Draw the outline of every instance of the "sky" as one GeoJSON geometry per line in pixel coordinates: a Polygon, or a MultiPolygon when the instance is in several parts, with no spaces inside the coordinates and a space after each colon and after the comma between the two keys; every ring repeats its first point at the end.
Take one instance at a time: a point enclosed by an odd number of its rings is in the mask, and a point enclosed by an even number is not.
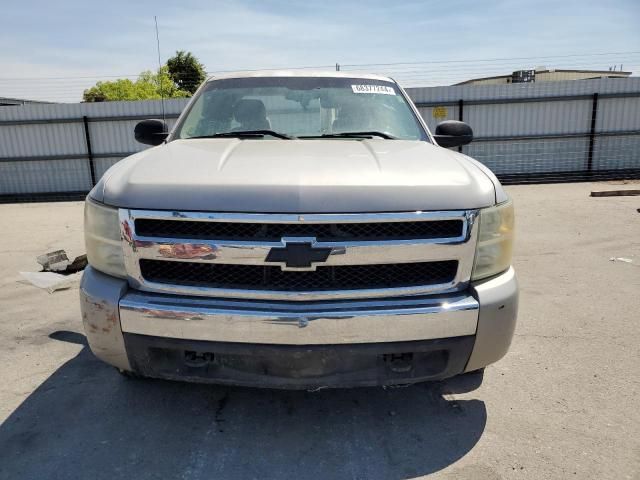
{"type": "Polygon", "coordinates": [[[411,1],[371,0],[364,2],[331,0],[296,2],[276,0],[248,1],[182,0],[178,2],[64,0],[59,2],[26,0],[2,2],[0,37],[0,96],[71,102],[80,100],[83,90],[98,81],[125,76],[134,77],[142,71],[157,68],[154,14],[158,17],[162,61],[178,50],[191,51],[211,72],[273,68],[314,67],[333,68],[338,62],[344,70],[360,70],[392,75],[406,86],[445,85],[472,78],[539,66],[606,69],[615,64],[640,75],[640,0],[589,1],[585,0],[548,1],[465,0],[411,1]]]}

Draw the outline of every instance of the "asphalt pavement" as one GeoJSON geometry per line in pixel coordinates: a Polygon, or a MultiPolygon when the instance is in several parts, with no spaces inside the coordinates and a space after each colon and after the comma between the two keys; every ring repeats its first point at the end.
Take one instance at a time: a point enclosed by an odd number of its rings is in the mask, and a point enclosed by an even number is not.
{"type": "Polygon", "coordinates": [[[521,284],[521,308],[511,353],[480,375],[465,376],[441,382],[388,389],[325,390],[313,393],[224,387],[153,380],[127,380],[92,355],[85,343],[79,311],[77,287],[51,294],[19,281],[19,271],[37,271],[36,255],[63,247],[71,256],[83,253],[81,202],[0,205],[3,238],[0,253],[0,479],[273,479],[407,479],[433,474],[434,478],[522,479],[639,479],[640,471],[640,197],[589,198],[591,189],[638,188],[637,184],[616,185],[610,182],[507,187],[516,204],[517,232],[514,264],[521,284]]]}

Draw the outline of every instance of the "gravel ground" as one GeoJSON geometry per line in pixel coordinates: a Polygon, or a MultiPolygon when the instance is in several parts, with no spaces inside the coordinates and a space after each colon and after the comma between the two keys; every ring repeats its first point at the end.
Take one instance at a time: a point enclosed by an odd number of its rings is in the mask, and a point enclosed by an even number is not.
{"type": "Polygon", "coordinates": [[[85,344],[79,312],[77,288],[52,294],[19,282],[18,271],[36,271],[35,255],[62,247],[72,254],[83,254],[81,202],[0,205],[0,222],[4,232],[0,255],[0,427],[0,479],[281,478],[312,478],[405,479],[430,475],[449,479],[554,478],[636,479],[640,477],[640,235],[640,197],[588,198],[592,189],[619,188],[615,184],[580,184],[508,187],[517,207],[517,243],[514,263],[521,283],[521,308],[516,335],[509,355],[485,371],[484,378],[470,377],[404,388],[320,391],[316,393],[256,390],[154,381],[128,381],[94,358],[85,344]],[[629,258],[633,263],[609,260],[613,257],[629,258]]]}

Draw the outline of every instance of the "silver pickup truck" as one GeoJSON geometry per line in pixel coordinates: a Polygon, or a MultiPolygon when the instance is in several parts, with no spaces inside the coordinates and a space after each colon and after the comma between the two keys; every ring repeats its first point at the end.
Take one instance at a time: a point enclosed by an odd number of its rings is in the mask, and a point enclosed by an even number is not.
{"type": "Polygon", "coordinates": [[[439,379],[479,370],[506,355],[516,323],[518,288],[511,262],[514,219],[512,203],[495,176],[479,162],[448,148],[471,142],[472,129],[462,122],[444,121],[431,133],[403,89],[394,80],[370,74],[261,72],[210,79],[201,86],[170,132],[161,120],[144,120],[135,127],[136,140],[156,146],[131,156],[111,167],[86,198],[85,233],[89,264],[81,284],[81,309],[88,342],[95,355],[127,375],[251,386],[305,389],[400,384],[439,379]]]}

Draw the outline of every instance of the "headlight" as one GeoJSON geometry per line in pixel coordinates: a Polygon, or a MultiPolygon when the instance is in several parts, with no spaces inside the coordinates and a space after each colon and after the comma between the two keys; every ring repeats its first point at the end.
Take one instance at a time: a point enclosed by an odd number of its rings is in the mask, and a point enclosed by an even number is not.
{"type": "Polygon", "coordinates": [[[496,206],[480,210],[479,220],[479,234],[473,271],[471,280],[478,280],[498,274],[508,269],[511,263],[514,226],[514,213],[512,200],[508,201],[496,206]]]}
{"type": "Polygon", "coordinates": [[[104,273],[122,278],[126,278],[118,213],[118,209],[110,208],[87,199],[85,203],[84,220],[85,242],[88,261],[91,266],[104,273]]]}

